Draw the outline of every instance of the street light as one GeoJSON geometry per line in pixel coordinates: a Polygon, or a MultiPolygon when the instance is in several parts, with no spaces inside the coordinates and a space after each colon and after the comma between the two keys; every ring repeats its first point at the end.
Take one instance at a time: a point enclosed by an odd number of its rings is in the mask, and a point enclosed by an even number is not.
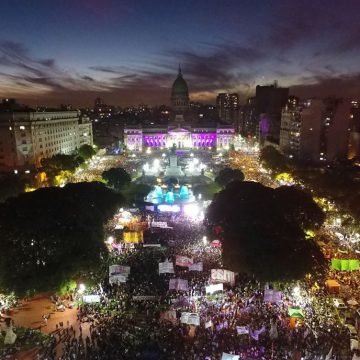
{"type": "Polygon", "coordinates": [[[85,284],[81,283],[80,285],[79,283],[79,287],[78,292],[79,294],[83,294],[86,288],[85,284]]]}

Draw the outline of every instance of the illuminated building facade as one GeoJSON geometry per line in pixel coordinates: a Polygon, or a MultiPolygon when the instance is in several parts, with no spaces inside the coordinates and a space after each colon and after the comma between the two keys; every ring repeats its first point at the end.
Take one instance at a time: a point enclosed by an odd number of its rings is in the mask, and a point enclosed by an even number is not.
{"type": "Polygon", "coordinates": [[[208,148],[227,149],[234,143],[235,130],[233,125],[225,124],[217,124],[213,122],[206,123],[206,119],[199,124],[194,124],[190,121],[186,121],[184,116],[189,109],[189,101],[188,88],[183,76],[180,67],[179,72],[177,77],[173,84],[171,92],[171,99],[175,116],[168,126],[158,127],[160,126],[136,126],[130,127],[128,126],[124,128],[124,143],[129,150],[136,151],[142,151],[143,147],[166,148],[170,148],[175,144],[177,148],[181,149],[200,148],[208,148]]]}
{"type": "Polygon", "coordinates": [[[92,125],[88,118],[81,118],[79,111],[58,111],[48,112],[23,111],[19,112],[6,112],[0,113],[0,171],[27,171],[34,167],[39,167],[42,158],[47,158],[59,153],[67,154],[71,153],[82,145],[86,144],[93,145],[93,140],[92,125]]]}
{"type": "Polygon", "coordinates": [[[280,138],[280,148],[287,156],[303,161],[317,163],[330,163],[337,160],[346,159],[348,152],[351,112],[351,105],[349,101],[341,101],[329,98],[324,100],[318,99],[313,99],[305,101],[302,105],[294,107],[285,107],[282,112],[280,138]]]}

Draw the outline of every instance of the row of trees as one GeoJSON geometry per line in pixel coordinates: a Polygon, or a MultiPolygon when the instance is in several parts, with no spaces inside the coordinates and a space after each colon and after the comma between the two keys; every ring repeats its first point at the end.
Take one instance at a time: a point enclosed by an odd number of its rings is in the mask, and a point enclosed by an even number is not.
{"type": "Polygon", "coordinates": [[[124,202],[123,196],[100,183],[81,183],[67,185],[63,188],[50,187],[40,189],[34,192],[22,194],[16,198],[10,198],[4,203],[0,205],[0,262],[0,289],[7,292],[13,291],[20,296],[30,292],[38,292],[58,289],[64,283],[82,273],[96,270],[105,254],[103,225],[124,202]]]}

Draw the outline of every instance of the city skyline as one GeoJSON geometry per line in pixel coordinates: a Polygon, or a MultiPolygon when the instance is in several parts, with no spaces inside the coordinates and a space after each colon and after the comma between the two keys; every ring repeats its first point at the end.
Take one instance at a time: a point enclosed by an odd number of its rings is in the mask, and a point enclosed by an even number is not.
{"type": "Polygon", "coordinates": [[[100,2],[94,0],[62,1],[38,1],[31,3],[20,0],[2,5],[2,15],[6,20],[0,23],[0,97],[16,97],[22,104],[55,106],[64,103],[71,103],[75,106],[90,106],[98,95],[107,103],[117,105],[132,105],[140,103],[157,104],[169,103],[169,89],[176,76],[179,63],[189,86],[191,101],[214,102],[218,92],[238,92],[241,103],[254,93],[256,85],[267,85],[277,80],[280,86],[290,87],[290,93],[301,97],[328,96],[351,97],[358,98],[360,47],[357,41],[360,29],[357,19],[360,4],[355,1],[347,1],[346,6],[339,1],[305,1],[300,3],[280,1],[208,1],[138,2],[108,0],[100,2]]]}

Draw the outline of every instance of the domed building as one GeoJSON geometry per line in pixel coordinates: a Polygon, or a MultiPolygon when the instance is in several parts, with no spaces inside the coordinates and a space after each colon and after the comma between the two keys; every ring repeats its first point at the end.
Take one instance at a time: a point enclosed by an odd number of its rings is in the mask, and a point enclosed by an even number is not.
{"type": "Polygon", "coordinates": [[[182,114],[188,110],[189,106],[189,96],[188,87],[186,82],[183,77],[180,65],[179,68],[178,75],[174,82],[172,86],[171,95],[171,101],[173,109],[176,115],[177,114],[182,114]]]}
{"type": "Polygon", "coordinates": [[[171,99],[174,115],[168,126],[160,126],[155,125],[149,126],[124,127],[124,142],[127,148],[132,151],[142,151],[143,147],[164,148],[170,148],[175,145],[178,149],[204,148],[213,149],[229,148],[234,141],[235,130],[232,125],[217,124],[213,122],[202,122],[198,124],[188,120],[186,115],[189,111],[189,93],[187,84],[183,77],[180,66],[178,74],[173,84],[171,90],[171,99]]]}

